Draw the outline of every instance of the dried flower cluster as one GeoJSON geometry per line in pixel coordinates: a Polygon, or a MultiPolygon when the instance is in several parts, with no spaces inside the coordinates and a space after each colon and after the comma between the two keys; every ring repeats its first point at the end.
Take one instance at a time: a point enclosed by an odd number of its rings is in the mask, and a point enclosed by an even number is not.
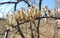
{"type": "MultiPolygon", "coordinates": [[[[24,21],[29,20],[33,23],[34,23],[34,18],[39,17],[40,17],[40,11],[38,10],[36,10],[35,6],[31,6],[31,8],[30,6],[27,13],[24,9],[23,7],[22,10],[18,11],[14,11],[14,15],[13,13],[11,20],[12,18],[11,22],[12,24],[16,24],[16,20],[20,21],[20,22],[24,21]]],[[[7,14],[7,17],[9,17],[9,14],[7,14]]]]}
{"type": "Polygon", "coordinates": [[[46,5],[45,9],[44,7],[43,10],[40,11],[39,9],[38,11],[34,5],[30,7],[28,7],[28,11],[26,12],[24,8],[23,8],[19,11],[16,10],[16,12],[15,10],[13,15],[6,14],[8,15],[6,16],[11,18],[7,19],[11,22],[8,23],[15,25],[17,24],[16,21],[17,20],[20,22],[30,20],[34,25],[35,23],[34,19],[41,16],[41,13],[44,13],[45,14],[48,9],[48,15],[51,16],[52,16],[52,12],[51,12],[46,5]],[[12,17],[10,17],[10,16],[11,16],[12,17]]]}

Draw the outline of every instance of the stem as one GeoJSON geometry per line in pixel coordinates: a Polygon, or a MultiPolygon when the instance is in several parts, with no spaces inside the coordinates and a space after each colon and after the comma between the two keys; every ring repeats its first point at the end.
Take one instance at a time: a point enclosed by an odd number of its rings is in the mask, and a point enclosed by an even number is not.
{"type": "Polygon", "coordinates": [[[37,31],[37,35],[38,33],[37,38],[41,37],[39,35],[39,31],[40,19],[38,20],[37,31]]]}
{"type": "Polygon", "coordinates": [[[22,32],[20,27],[19,26],[19,22],[17,20],[17,25],[18,31],[22,37],[23,38],[25,38],[22,32]]]}
{"type": "Polygon", "coordinates": [[[31,38],[34,38],[32,27],[31,21],[30,20],[30,24],[31,34],[31,38]]]}

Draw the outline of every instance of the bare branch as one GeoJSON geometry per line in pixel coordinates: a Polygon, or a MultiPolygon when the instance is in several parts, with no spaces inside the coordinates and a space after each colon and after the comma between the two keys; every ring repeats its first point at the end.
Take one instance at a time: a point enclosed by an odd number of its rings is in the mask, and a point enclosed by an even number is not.
{"type": "Polygon", "coordinates": [[[28,3],[28,6],[32,6],[26,1],[24,1],[27,5],[28,3]]]}
{"type": "Polygon", "coordinates": [[[14,4],[18,2],[2,2],[4,3],[0,3],[0,5],[5,4],[12,4],[10,3],[14,4]]]}
{"type": "MultiPolygon", "coordinates": [[[[34,20],[42,19],[43,18],[51,18],[56,19],[60,19],[60,18],[56,17],[37,17],[39,18],[34,18],[34,20]]],[[[19,23],[19,25],[29,22],[31,20],[26,20],[28,21],[25,21],[21,23],[19,23]]],[[[17,26],[12,26],[15,27],[17,26]]]]}

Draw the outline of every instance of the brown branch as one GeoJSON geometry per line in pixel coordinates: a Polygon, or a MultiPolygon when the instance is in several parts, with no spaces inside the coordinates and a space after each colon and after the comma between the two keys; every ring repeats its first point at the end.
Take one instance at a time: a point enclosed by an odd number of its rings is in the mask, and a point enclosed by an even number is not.
{"type": "MultiPolygon", "coordinates": [[[[38,33],[37,38],[40,38],[39,33],[39,31],[40,19],[38,19],[37,30],[37,35],[38,33]]],[[[39,9],[41,12],[41,8],[42,0],[39,0],[39,9]]]]}
{"type": "Polygon", "coordinates": [[[24,1],[27,5],[28,3],[28,6],[32,6],[26,1],[24,1]]]}
{"type": "Polygon", "coordinates": [[[30,26],[31,34],[31,38],[34,38],[32,26],[31,20],[30,22],[30,26]]]}
{"type": "Polygon", "coordinates": [[[19,25],[19,22],[17,20],[17,26],[18,30],[17,30],[22,37],[22,38],[26,38],[25,37],[23,34],[19,25]]]}
{"type": "Polygon", "coordinates": [[[39,10],[41,10],[41,6],[42,0],[39,0],[39,10]]]}
{"type": "MultiPolygon", "coordinates": [[[[60,19],[60,18],[56,17],[38,17],[33,19],[36,20],[44,18],[51,18],[56,19],[60,19]]],[[[29,22],[31,20],[26,20],[28,21],[25,21],[21,23],[19,23],[19,25],[29,22]]],[[[17,26],[12,26],[15,27],[17,26]]]]}
{"type": "Polygon", "coordinates": [[[0,3],[0,5],[5,4],[12,4],[10,3],[14,4],[18,3],[22,1],[23,1],[27,4],[29,5],[27,6],[31,6],[27,1],[23,0],[19,0],[16,2],[6,2],[0,3]]]}
{"type": "Polygon", "coordinates": [[[2,2],[4,3],[0,3],[0,5],[5,4],[12,4],[10,3],[14,4],[19,2],[2,2]]]}
{"type": "MultiPolygon", "coordinates": [[[[53,19],[60,19],[60,18],[57,17],[39,17],[34,19],[34,20],[42,19],[42,18],[53,18],[53,19]]],[[[28,20],[18,24],[18,25],[15,26],[15,27],[18,26],[18,30],[22,34],[21,29],[19,28],[19,25],[26,23],[26,22],[29,22],[30,20],[28,20]],[[20,29],[20,30],[19,30],[20,29]]],[[[37,33],[40,30],[38,29],[39,27],[37,28],[37,33]]],[[[24,35],[21,35],[21,36],[24,36],[24,35]]],[[[38,35],[40,35],[40,33],[38,35]]],[[[32,31],[32,29],[31,30],[32,31]]],[[[31,28],[31,27],[30,28],[31,28]]]]}
{"type": "MultiPolygon", "coordinates": [[[[54,17],[40,17],[33,19],[36,20],[44,18],[51,18],[56,19],[60,19],[60,18],[54,17]]],[[[30,22],[30,20],[26,20],[28,21],[25,21],[21,23],[19,23],[19,25],[29,22],[30,22]]],[[[16,28],[18,26],[16,25],[14,26],[12,26],[12,28],[16,28]]]]}

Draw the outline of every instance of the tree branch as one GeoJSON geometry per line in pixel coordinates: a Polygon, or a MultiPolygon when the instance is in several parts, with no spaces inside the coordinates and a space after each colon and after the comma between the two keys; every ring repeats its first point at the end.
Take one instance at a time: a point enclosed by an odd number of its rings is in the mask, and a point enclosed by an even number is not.
{"type": "MultiPolygon", "coordinates": [[[[56,19],[60,19],[60,16],[59,18],[57,17],[37,17],[39,18],[34,18],[34,20],[36,20],[44,18],[51,18],[56,19]]],[[[19,23],[19,25],[29,22],[31,20],[26,20],[28,21],[25,21],[21,23],[19,23]]],[[[12,26],[13,28],[17,26],[16,24],[16,26],[12,26]]]]}
{"type": "Polygon", "coordinates": [[[12,4],[10,3],[14,4],[19,2],[2,2],[4,3],[0,3],[0,5],[5,4],[12,4]]]}
{"type": "Polygon", "coordinates": [[[29,5],[27,6],[31,6],[28,2],[24,0],[25,3],[29,5]]]}

